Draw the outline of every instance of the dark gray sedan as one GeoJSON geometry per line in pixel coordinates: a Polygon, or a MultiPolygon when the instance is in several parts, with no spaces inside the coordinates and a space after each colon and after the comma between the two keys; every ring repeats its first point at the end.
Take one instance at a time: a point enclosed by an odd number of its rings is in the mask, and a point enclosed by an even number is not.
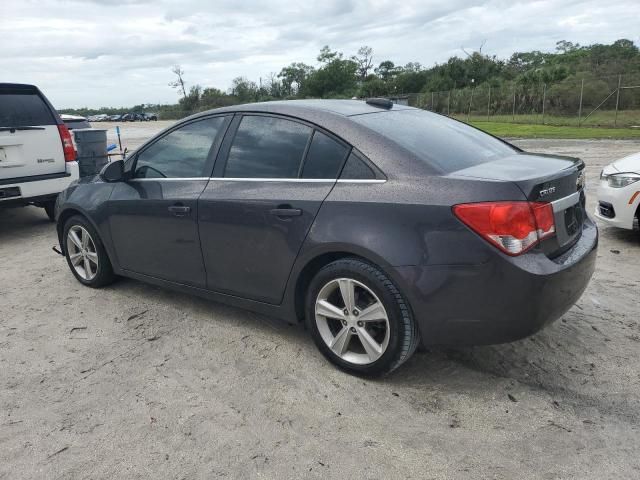
{"type": "Polygon", "coordinates": [[[121,275],[194,294],[306,325],[321,352],[336,365],[351,372],[375,376],[395,369],[412,355],[419,343],[453,345],[498,343],[524,338],[563,315],[580,297],[594,271],[598,229],[585,213],[584,163],[575,158],[530,154],[458,121],[376,98],[367,102],[332,100],[275,102],[229,107],[197,114],[170,127],[143,145],[128,160],[109,163],[99,176],[80,180],[60,195],[57,206],[58,238],[73,275],[86,286],[101,287],[121,275]]]}

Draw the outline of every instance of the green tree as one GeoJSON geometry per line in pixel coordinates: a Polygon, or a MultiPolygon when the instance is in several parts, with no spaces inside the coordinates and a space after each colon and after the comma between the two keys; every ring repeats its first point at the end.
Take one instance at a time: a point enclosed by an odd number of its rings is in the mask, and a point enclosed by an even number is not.
{"type": "Polygon", "coordinates": [[[375,73],[379,76],[385,81],[391,80],[398,72],[395,66],[394,62],[390,61],[391,60],[387,60],[380,63],[378,67],[375,68],[375,73]]]}
{"type": "Polygon", "coordinates": [[[302,96],[325,98],[335,96],[340,97],[351,96],[357,93],[356,76],[358,65],[352,60],[344,60],[342,52],[332,51],[328,46],[324,46],[317,58],[323,65],[308,76],[305,85],[299,90],[302,96]]]}
{"type": "Polygon", "coordinates": [[[232,80],[231,95],[235,96],[240,103],[255,102],[258,98],[258,85],[254,82],[249,80],[245,77],[237,77],[232,80]]]}
{"type": "Polygon", "coordinates": [[[179,100],[179,104],[185,112],[193,112],[197,110],[199,106],[202,89],[202,87],[198,85],[194,85],[189,89],[189,93],[179,100]]]}
{"type": "Polygon", "coordinates": [[[314,68],[301,62],[295,62],[283,68],[278,75],[278,78],[281,79],[284,92],[284,94],[289,96],[297,94],[297,92],[303,88],[309,76],[314,72],[314,68]]]}
{"type": "Polygon", "coordinates": [[[351,58],[357,65],[357,69],[356,73],[360,81],[364,81],[373,67],[373,51],[371,47],[365,46],[361,46],[356,55],[352,56],[351,58]]]}

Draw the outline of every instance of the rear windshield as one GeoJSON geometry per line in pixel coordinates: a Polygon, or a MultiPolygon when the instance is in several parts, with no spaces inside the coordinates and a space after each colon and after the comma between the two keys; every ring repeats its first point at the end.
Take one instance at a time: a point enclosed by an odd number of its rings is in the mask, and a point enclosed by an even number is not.
{"type": "Polygon", "coordinates": [[[47,105],[37,93],[31,92],[18,93],[9,91],[9,92],[0,90],[0,127],[17,127],[32,126],[55,125],[56,121],[47,105]]]}
{"type": "Polygon", "coordinates": [[[516,149],[493,137],[465,124],[440,115],[420,110],[400,110],[396,111],[351,116],[350,119],[369,128],[395,142],[443,173],[449,173],[491,161],[498,158],[514,154],[516,149]]]}

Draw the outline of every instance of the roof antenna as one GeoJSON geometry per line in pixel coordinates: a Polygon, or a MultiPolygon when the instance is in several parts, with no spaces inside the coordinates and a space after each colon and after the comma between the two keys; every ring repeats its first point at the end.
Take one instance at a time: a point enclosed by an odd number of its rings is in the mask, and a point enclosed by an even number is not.
{"type": "Polygon", "coordinates": [[[391,109],[393,106],[393,102],[390,100],[386,98],[370,98],[366,100],[366,103],[373,106],[387,109],[391,109]]]}

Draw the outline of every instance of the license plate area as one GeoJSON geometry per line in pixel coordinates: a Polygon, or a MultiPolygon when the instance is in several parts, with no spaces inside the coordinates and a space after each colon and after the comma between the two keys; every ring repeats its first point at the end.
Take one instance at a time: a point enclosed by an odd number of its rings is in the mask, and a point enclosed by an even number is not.
{"type": "Polygon", "coordinates": [[[21,196],[21,192],[19,187],[6,187],[4,188],[0,187],[0,201],[3,200],[11,198],[19,197],[21,196]]]}
{"type": "Polygon", "coordinates": [[[567,245],[577,238],[581,233],[584,220],[584,209],[581,202],[580,191],[551,203],[554,212],[555,220],[557,241],[560,247],[567,245]]]}

